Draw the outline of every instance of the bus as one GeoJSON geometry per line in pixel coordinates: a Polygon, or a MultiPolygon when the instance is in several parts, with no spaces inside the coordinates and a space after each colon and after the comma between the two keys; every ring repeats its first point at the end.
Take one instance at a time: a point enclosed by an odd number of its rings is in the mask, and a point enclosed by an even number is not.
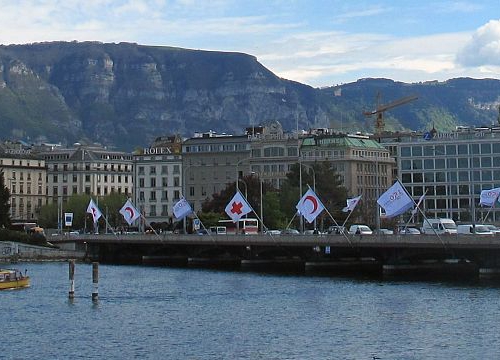
{"type": "Polygon", "coordinates": [[[239,224],[230,220],[219,220],[217,225],[226,227],[226,233],[229,234],[246,234],[244,235],[251,234],[258,234],[259,224],[258,219],[252,218],[243,218],[239,220],[239,224]]]}

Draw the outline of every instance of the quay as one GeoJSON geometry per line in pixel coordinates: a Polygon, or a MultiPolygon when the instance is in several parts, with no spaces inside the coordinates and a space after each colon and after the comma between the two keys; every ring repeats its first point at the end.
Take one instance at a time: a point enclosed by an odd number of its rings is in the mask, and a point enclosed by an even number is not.
{"type": "Polygon", "coordinates": [[[49,241],[64,250],[84,252],[86,260],[104,263],[127,264],[147,264],[167,266],[201,266],[250,270],[255,269],[288,270],[310,272],[325,272],[333,274],[349,273],[353,274],[364,273],[391,275],[419,274],[424,275],[443,274],[460,277],[465,276],[500,277],[500,236],[452,235],[438,237],[434,235],[309,235],[213,235],[151,234],[100,234],[98,235],[63,235],[53,236],[49,241]]]}

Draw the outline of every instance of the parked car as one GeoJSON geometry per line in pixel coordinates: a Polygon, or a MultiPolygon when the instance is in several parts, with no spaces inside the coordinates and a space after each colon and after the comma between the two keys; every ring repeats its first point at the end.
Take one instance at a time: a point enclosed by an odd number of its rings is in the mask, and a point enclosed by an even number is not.
{"type": "Polygon", "coordinates": [[[300,235],[300,233],[299,231],[295,229],[288,228],[283,230],[282,230],[280,234],[283,235],[300,235]]]}
{"type": "Polygon", "coordinates": [[[372,232],[376,234],[387,235],[392,235],[394,233],[393,230],[391,230],[384,228],[380,228],[382,229],[376,229],[376,230],[372,232]]]}
{"type": "Polygon", "coordinates": [[[478,224],[474,225],[470,224],[461,224],[457,226],[457,233],[460,234],[467,234],[486,235],[494,235],[494,234],[486,225],[478,224]]]}
{"type": "Polygon", "coordinates": [[[281,231],[279,230],[269,230],[269,229],[263,232],[266,234],[271,235],[280,235],[281,233],[281,231]]]}
{"type": "Polygon", "coordinates": [[[330,226],[328,229],[327,233],[330,234],[342,234],[346,232],[346,228],[343,226],[330,226]]]}
{"type": "Polygon", "coordinates": [[[500,234],[500,228],[497,227],[497,226],[490,224],[485,224],[486,228],[487,226],[489,230],[493,232],[493,234],[500,234]]]}
{"type": "Polygon", "coordinates": [[[360,224],[353,224],[355,225],[351,225],[349,229],[349,234],[369,235],[373,234],[373,232],[369,226],[360,224]]]}
{"type": "Polygon", "coordinates": [[[416,228],[412,227],[406,227],[408,228],[403,228],[399,230],[400,235],[401,234],[412,235],[417,235],[421,234],[420,230],[416,228]]]}
{"type": "Polygon", "coordinates": [[[307,229],[309,230],[305,230],[303,234],[306,235],[318,235],[322,233],[317,229],[307,229]]]}

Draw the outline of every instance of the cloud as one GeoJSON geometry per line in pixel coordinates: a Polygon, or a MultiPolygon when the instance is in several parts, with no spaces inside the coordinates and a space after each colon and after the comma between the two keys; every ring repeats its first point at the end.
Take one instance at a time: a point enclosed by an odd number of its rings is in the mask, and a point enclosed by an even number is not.
{"type": "Polygon", "coordinates": [[[473,34],[471,39],[457,55],[457,62],[462,65],[468,67],[493,66],[500,66],[500,20],[490,20],[489,22],[481,27],[473,34]]]}

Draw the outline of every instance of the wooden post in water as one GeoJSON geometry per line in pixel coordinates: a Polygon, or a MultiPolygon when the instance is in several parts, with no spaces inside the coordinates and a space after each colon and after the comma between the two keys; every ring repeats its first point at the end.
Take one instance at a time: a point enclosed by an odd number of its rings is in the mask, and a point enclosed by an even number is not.
{"type": "Polygon", "coordinates": [[[69,260],[69,278],[70,282],[69,299],[74,299],[75,283],[74,284],[75,265],[75,260],[69,260]]]}
{"type": "Polygon", "coordinates": [[[92,265],[92,276],[93,286],[92,297],[92,301],[97,301],[98,299],[98,279],[99,275],[98,270],[99,263],[97,262],[93,262],[92,265]]]}

